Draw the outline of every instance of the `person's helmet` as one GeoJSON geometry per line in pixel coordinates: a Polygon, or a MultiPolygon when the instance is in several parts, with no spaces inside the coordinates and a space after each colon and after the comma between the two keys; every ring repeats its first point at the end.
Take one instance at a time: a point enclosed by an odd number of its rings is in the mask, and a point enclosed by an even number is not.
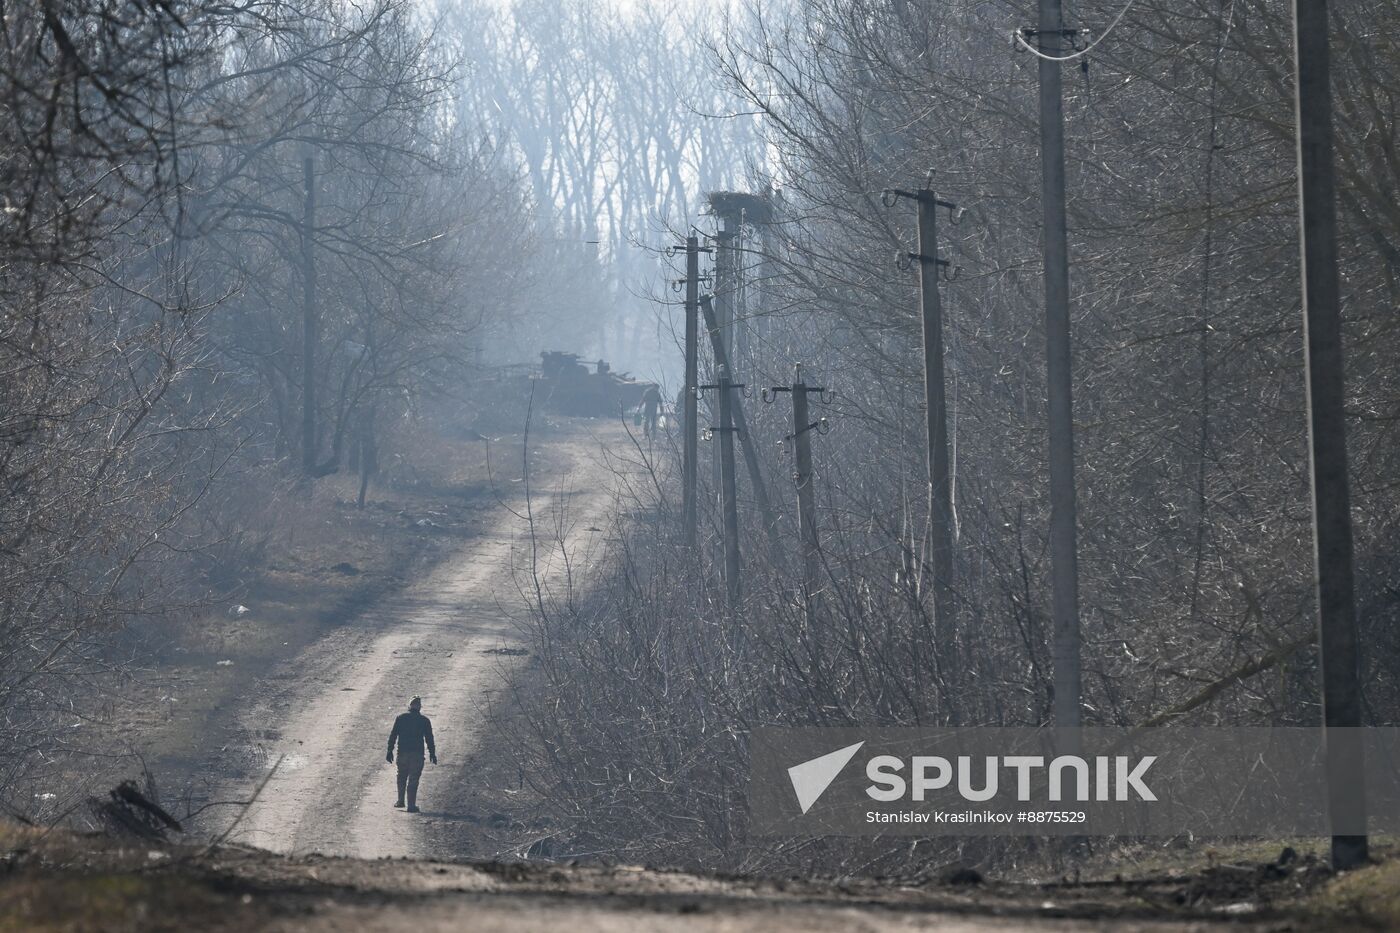
{"type": "Polygon", "coordinates": [[[421,708],[422,704],[421,698],[417,696],[414,696],[409,703],[409,709],[415,711],[421,708]]]}

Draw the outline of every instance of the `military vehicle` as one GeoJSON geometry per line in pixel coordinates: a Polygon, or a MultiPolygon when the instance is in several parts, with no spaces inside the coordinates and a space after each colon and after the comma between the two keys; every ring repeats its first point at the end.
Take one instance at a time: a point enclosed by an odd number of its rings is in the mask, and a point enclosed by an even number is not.
{"type": "Polygon", "coordinates": [[[637,380],[626,373],[615,372],[605,360],[582,361],[578,354],[558,351],[541,352],[540,386],[536,387],[536,398],[543,397],[545,408],[565,415],[602,417],[615,416],[639,406],[646,389],[656,384],[637,380]]]}

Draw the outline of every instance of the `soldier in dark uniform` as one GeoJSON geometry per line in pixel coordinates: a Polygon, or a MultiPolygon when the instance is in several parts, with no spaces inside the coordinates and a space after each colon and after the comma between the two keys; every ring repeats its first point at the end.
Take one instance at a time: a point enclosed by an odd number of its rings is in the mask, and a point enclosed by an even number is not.
{"type": "Polygon", "coordinates": [[[401,714],[397,717],[388,740],[388,749],[386,760],[391,763],[395,762],[394,747],[398,742],[397,800],[394,807],[405,807],[405,793],[407,793],[407,812],[419,812],[416,803],[417,790],[424,765],[424,746],[433,765],[437,764],[434,740],[430,720],[420,713],[422,702],[420,697],[414,696],[409,705],[409,712],[401,714]]]}
{"type": "Polygon", "coordinates": [[[656,437],[659,408],[663,399],[656,385],[651,385],[643,392],[642,403],[644,411],[644,437],[656,437]]]}

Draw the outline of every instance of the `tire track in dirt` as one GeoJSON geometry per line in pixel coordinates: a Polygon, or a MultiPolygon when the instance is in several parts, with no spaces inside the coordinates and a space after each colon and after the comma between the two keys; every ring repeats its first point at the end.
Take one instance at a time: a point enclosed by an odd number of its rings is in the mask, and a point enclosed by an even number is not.
{"type": "MultiPolygon", "coordinates": [[[[233,841],[283,853],[317,852],[367,858],[449,856],[455,853],[429,851],[427,822],[453,818],[452,805],[471,778],[461,767],[485,731],[484,710],[511,670],[529,658],[498,651],[521,647],[517,622],[528,609],[532,549],[526,521],[502,507],[497,523],[425,577],[364,611],[354,629],[333,633],[273,675],[292,687],[260,701],[244,720],[249,731],[273,736],[268,751],[268,768],[282,755],[282,762],[229,838],[233,841]],[[393,808],[395,767],[384,760],[385,743],[393,720],[415,693],[424,697],[424,712],[432,720],[440,764],[425,767],[418,803],[423,813],[412,814],[393,808]]],[[[616,478],[603,464],[600,440],[570,436],[551,443],[570,463],[564,477],[535,479],[534,503],[539,583],[547,590],[558,590],[594,558],[613,501],[616,478]]],[[[250,794],[246,784],[231,793],[250,794]]]]}

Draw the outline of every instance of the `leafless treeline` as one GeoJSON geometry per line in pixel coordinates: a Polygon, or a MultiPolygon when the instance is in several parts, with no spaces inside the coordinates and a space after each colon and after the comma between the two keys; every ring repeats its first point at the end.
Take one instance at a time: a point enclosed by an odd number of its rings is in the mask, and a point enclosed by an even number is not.
{"type": "Polygon", "coordinates": [[[348,4],[310,0],[130,2],[123,0],[34,0],[7,7],[0,21],[0,372],[0,787],[77,743],[94,695],[83,685],[114,672],[111,637],[128,623],[161,612],[180,612],[217,589],[230,562],[246,557],[248,521],[282,496],[307,494],[301,472],[303,280],[308,241],[316,267],[316,399],[313,472],[322,474],[369,461],[381,438],[409,431],[428,400],[453,397],[482,346],[528,344],[559,285],[535,258],[556,235],[537,215],[516,155],[472,118],[457,92],[463,60],[450,18],[437,25],[406,0],[348,4]],[[315,223],[306,227],[303,164],[313,165],[315,223]]]}
{"type": "Polygon", "coordinates": [[[757,152],[756,124],[751,115],[735,115],[732,97],[714,70],[703,40],[716,34],[720,7],[658,3],[561,3],[554,0],[524,0],[504,6],[483,0],[466,0],[454,11],[464,60],[462,108],[517,154],[537,204],[568,243],[592,245],[602,262],[612,299],[593,336],[603,354],[638,366],[657,362],[658,338],[653,310],[640,294],[655,286],[655,250],[670,245],[669,229],[695,214],[704,192],[732,185],[757,152]]]}
{"type": "MultiPolygon", "coordinates": [[[[1034,58],[1012,50],[1011,31],[1032,22],[1033,10],[1001,4],[907,0],[814,0],[747,4],[732,16],[714,57],[741,110],[758,110],[771,163],[750,184],[782,188],[779,222],[748,237],[746,336],[738,377],[755,388],[790,382],[793,363],[841,395],[826,412],[835,430],[814,441],[826,574],[821,608],[809,616],[793,599],[796,569],[770,566],[755,512],[746,511],[744,617],[725,618],[714,489],[707,490],[709,544],[693,557],[678,545],[674,450],[654,453],[661,482],[637,484],[637,502],[663,519],[634,531],[618,556],[624,568],[597,601],[547,613],[540,640],[550,706],[538,708],[544,782],[567,828],[566,847],[722,864],[823,864],[856,870],[919,871],[902,846],[803,846],[791,852],[745,844],[743,732],[760,724],[1046,724],[1051,708],[1044,370],[1034,58]],[[967,210],[957,226],[941,220],[942,251],[962,272],[945,290],[957,522],[957,643],[935,643],[928,572],[919,327],[914,275],[894,262],[914,246],[912,206],[882,204],[882,189],[918,187],[931,168],[937,193],[967,210]]],[[[1111,37],[1066,73],[1086,723],[1161,723],[1314,724],[1317,716],[1291,93],[1290,7],[1275,1],[1211,0],[1183,5],[1136,2],[1111,37]]],[[[1393,322],[1400,219],[1389,193],[1396,183],[1394,8],[1363,2],[1338,6],[1334,21],[1351,422],[1365,697],[1375,723],[1398,714],[1395,623],[1397,334],[1393,322]]],[[[790,462],[773,455],[789,428],[786,401],[768,406],[746,401],[793,559],[797,550],[790,462]]],[[[1123,7],[1101,1],[1077,7],[1070,25],[1102,29],[1123,7]]]]}

